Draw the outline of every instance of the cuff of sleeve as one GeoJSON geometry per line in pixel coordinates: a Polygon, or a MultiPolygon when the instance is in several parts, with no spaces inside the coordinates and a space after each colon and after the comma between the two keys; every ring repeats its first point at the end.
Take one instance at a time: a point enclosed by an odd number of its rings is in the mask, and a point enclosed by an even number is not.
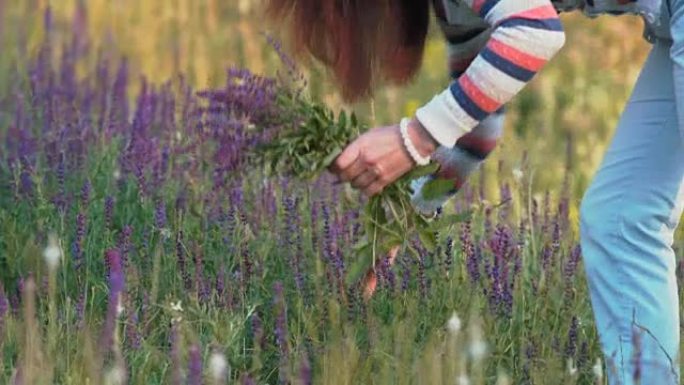
{"type": "Polygon", "coordinates": [[[471,129],[461,121],[455,117],[455,113],[460,107],[448,88],[443,92],[436,96],[428,103],[416,111],[416,118],[439,144],[448,148],[452,148],[460,137],[468,133],[471,129]]]}

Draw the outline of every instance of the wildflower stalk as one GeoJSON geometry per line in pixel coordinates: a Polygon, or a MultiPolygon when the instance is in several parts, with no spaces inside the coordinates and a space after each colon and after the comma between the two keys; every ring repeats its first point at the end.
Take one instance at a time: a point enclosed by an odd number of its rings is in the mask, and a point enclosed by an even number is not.
{"type": "Polygon", "coordinates": [[[48,306],[48,322],[49,326],[48,335],[49,351],[52,355],[57,353],[58,331],[56,296],[56,270],[50,269],[48,276],[48,299],[49,297],[48,306]]]}
{"type": "Polygon", "coordinates": [[[57,333],[58,329],[57,320],[56,295],[57,284],[56,279],[57,272],[62,258],[62,251],[57,238],[54,234],[50,234],[48,244],[43,253],[43,256],[47,267],[48,287],[48,336],[49,352],[54,355],[56,352],[56,345],[58,338],[57,333]]]}

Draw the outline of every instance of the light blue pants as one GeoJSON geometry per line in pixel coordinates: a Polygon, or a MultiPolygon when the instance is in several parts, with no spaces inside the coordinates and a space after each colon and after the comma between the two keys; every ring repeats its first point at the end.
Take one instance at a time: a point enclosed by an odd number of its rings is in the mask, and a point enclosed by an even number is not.
{"type": "Polygon", "coordinates": [[[613,140],[594,179],[583,200],[581,208],[581,244],[594,314],[604,355],[609,384],[679,385],[679,357],[680,335],[679,300],[675,273],[676,259],[672,247],[674,233],[680,218],[684,201],[684,123],[684,79],[684,0],[670,0],[667,4],[671,13],[671,40],[660,39],[655,42],[617,127],[613,140]]]}

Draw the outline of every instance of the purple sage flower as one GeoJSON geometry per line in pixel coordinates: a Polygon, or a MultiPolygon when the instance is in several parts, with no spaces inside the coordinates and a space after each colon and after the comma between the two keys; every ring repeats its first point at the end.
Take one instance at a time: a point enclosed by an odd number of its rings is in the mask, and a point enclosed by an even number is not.
{"type": "Polygon", "coordinates": [[[200,348],[196,343],[190,347],[189,354],[188,372],[187,385],[202,385],[202,360],[200,348]]]}
{"type": "Polygon", "coordinates": [[[113,212],[115,201],[113,196],[108,196],[105,198],[104,209],[104,216],[105,224],[108,229],[112,229],[113,219],[113,212]]]}
{"type": "Polygon", "coordinates": [[[166,207],[163,201],[164,200],[159,200],[156,205],[154,219],[155,217],[155,224],[158,229],[162,229],[166,227],[167,223],[166,207]]]}
{"type": "Polygon", "coordinates": [[[102,332],[99,346],[103,353],[111,350],[113,341],[114,332],[118,318],[122,310],[122,298],[125,283],[121,253],[115,249],[106,250],[105,256],[109,270],[109,291],[107,312],[102,332]]]}
{"type": "Polygon", "coordinates": [[[171,385],[182,385],[182,380],[183,376],[182,374],[181,355],[180,351],[179,330],[179,325],[174,322],[171,326],[170,334],[169,339],[170,347],[171,369],[171,385]]]}
{"type": "Polygon", "coordinates": [[[283,290],[283,286],[281,282],[276,282],[273,287],[274,293],[274,300],[273,300],[275,312],[275,324],[274,333],[279,355],[279,383],[284,384],[288,381],[286,367],[287,369],[289,358],[288,332],[287,325],[287,310],[283,290]]]}

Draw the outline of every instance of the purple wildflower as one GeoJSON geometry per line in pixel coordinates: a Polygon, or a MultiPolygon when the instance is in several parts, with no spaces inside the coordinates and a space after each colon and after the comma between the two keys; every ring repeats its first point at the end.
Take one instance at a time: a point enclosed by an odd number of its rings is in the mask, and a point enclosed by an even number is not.
{"type": "Polygon", "coordinates": [[[105,256],[109,270],[109,289],[107,313],[104,324],[99,345],[103,353],[110,350],[112,346],[114,331],[119,314],[125,282],[121,254],[117,249],[111,249],[106,252],[105,256]]]}
{"type": "Polygon", "coordinates": [[[443,266],[444,266],[445,273],[447,276],[450,274],[453,264],[454,259],[453,252],[453,238],[450,236],[448,236],[445,243],[444,256],[443,266]]]}
{"type": "Polygon", "coordinates": [[[140,348],[141,342],[141,337],[139,327],[139,317],[138,312],[131,309],[128,315],[128,324],[126,328],[126,333],[128,345],[131,349],[136,350],[140,348]]]}
{"type": "Polygon", "coordinates": [[[581,258],[581,249],[579,243],[571,250],[570,254],[563,271],[564,278],[567,290],[572,290],[572,281],[577,270],[577,267],[581,258]]]}
{"type": "Polygon", "coordinates": [[[188,372],[187,385],[202,385],[202,361],[200,347],[196,344],[194,344],[190,347],[189,354],[188,372]]]}
{"type": "Polygon", "coordinates": [[[76,325],[77,329],[81,330],[85,323],[85,295],[81,292],[75,305],[75,310],[76,318],[75,316],[76,325]]]}
{"type": "Polygon", "coordinates": [[[188,290],[192,287],[190,276],[187,270],[185,254],[185,251],[183,243],[183,231],[178,231],[176,238],[176,253],[177,261],[185,289],[188,290]]]}
{"type": "Polygon", "coordinates": [[[197,246],[193,254],[193,259],[195,266],[195,289],[199,299],[200,303],[204,304],[208,303],[209,299],[209,293],[210,293],[207,282],[205,282],[204,273],[204,263],[203,259],[202,250],[197,246]]]}
{"type": "Polygon", "coordinates": [[[259,317],[258,313],[254,313],[251,318],[251,325],[252,333],[254,340],[254,344],[260,348],[263,349],[265,343],[264,334],[261,318],[259,317]]]}
{"type": "Polygon", "coordinates": [[[287,369],[289,350],[288,341],[287,318],[287,311],[283,291],[283,286],[281,282],[276,282],[273,287],[274,293],[275,325],[274,331],[277,348],[278,346],[280,368],[279,373],[279,383],[284,384],[288,382],[287,373],[287,369]]]}
{"type": "Polygon", "coordinates": [[[566,359],[570,358],[574,358],[577,350],[578,326],[579,328],[578,318],[574,315],[571,320],[571,324],[568,333],[567,341],[566,342],[564,354],[566,359]]]}
{"type": "Polygon", "coordinates": [[[532,198],[531,220],[532,227],[537,228],[539,227],[539,203],[536,197],[532,198]]]}
{"type": "Polygon", "coordinates": [[[461,247],[466,264],[466,269],[470,278],[471,284],[476,284],[480,278],[479,255],[473,243],[472,239],[471,220],[467,219],[461,226],[461,236],[460,234],[461,247]]]}
{"type": "Polygon", "coordinates": [[[411,275],[410,261],[406,261],[406,259],[405,258],[400,260],[402,267],[403,267],[402,272],[401,291],[405,293],[408,289],[410,283],[411,275]]]}
{"type": "Polygon", "coordinates": [[[379,268],[379,276],[382,280],[383,286],[387,288],[391,293],[395,291],[396,285],[396,276],[390,264],[390,258],[385,256],[381,261],[379,268]]]}
{"type": "Polygon", "coordinates": [[[553,251],[554,255],[556,255],[560,249],[561,243],[561,231],[560,226],[561,228],[560,219],[556,217],[553,222],[553,228],[551,244],[553,251]]]}
{"type": "Polygon", "coordinates": [[[128,265],[129,256],[131,249],[131,237],[133,232],[133,228],[129,225],[125,225],[120,235],[119,240],[119,245],[118,247],[121,253],[122,261],[124,265],[128,265]]]}
{"type": "Polygon", "coordinates": [[[548,274],[549,269],[551,265],[552,259],[552,253],[553,253],[552,249],[553,248],[548,245],[544,245],[542,249],[541,261],[542,263],[542,270],[548,274]]]}
{"type": "Polygon", "coordinates": [[[425,267],[426,252],[428,252],[421,247],[418,247],[419,253],[418,262],[417,260],[418,268],[418,278],[420,294],[423,299],[426,299],[428,294],[428,285],[425,267]]]}
{"type": "Polygon", "coordinates": [[[541,233],[543,236],[547,236],[548,228],[550,224],[550,215],[551,211],[550,206],[550,192],[547,190],[544,195],[542,206],[542,210],[543,220],[541,227],[541,233]]]}
{"type": "Polygon", "coordinates": [[[85,240],[86,230],[86,216],[82,213],[78,213],[76,217],[76,228],[75,237],[72,243],[72,256],[74,263],[75,270],[79,270],[83,262],[84,257],[83,248],[83,244],[85,240]]]}
{"type": "Polygon", "coordinates": [[[180,346],[179,325],[174,322],[171,326],[170,337],[169,335],[170,341],[171,373],[171,385],[182,385],[182,370],[181,359],[180,346]]]}
{"type": "Polygon", "coordinates": [[[32,198],[34,194],[34,183],[32,177],[30,173],[27,169],[21,171],[19,179],[20,181],[19,188],[20,194],[27,198],[32,198]]]}
{"type": "Polygon", "coordinates": [[[577,366],[580,370],[586,368],[590,365],[590,361],[589,348],[587,341],[582,341],[580,348],[577,354],[577,366]]]}
{"type": "Polygon", "coordinates": [[[225,268],[221,267],[218,271],[216,275],[215,288],[215,299],[214,297],[215,304],[219,309],[225,307],[225,289],[226,291],[225,282],[225,268]]]}
{"type": "Polygon", "coordinates": [[[256,385],[256,382],[250,375],[246,374],[242,376],[241,385],[256,385]]]}
{"type": "Polygon", "coordinates": [[[104,209],[104,216],[105,224],[108,229],[112,229],[113,219],[113,213],[114,205],[115,201],[113,196],[108,196],[105,198],[104,209]]]}
{"type": "Polygon", "coordinates": [[[247,246],[248,245],[244,245],[241,250],[242,268],[242,289],[246,292],[248,288],[249,283],[253,273],[253,268],[252,257],[247,246]]]}
{"type": "Polygon", "coordinates": [[[58,184],[59,193],[63,196],[65,194],[66,172],[65,158],[64,153],[60,152],[58,161],[55,172],[55,176],[58,184]]]}
{"type": "Polygon", "coordinates": [[[92,186],[89,180],[86,180],[83,185],[81,189],[81,204],[83,209],[87,208],[89,204],[92,190],[92,186]]]}
{"type": "Polygon", "coordinates": [[[157,203],[156,205],[154,219],[155,217],[155,224],[158,229],[162,229],[166,227],[167,223],[166,207],[163,200],[160,199],[157,203]]]}
{"type": "MultiPolygon", "coordinates": [[[[18,295],[14,292],[9,298],[10,307],[12,311],[12,316],[16,317],[20,314],[21,310],[21,302],[18,295]]],[[[18,289],[17,291],[20,295],[21,291],[22,290],[18,289]]],[[[21,281],[24,278],[20,278],[21,281]]]]}
{"type": "Polygon", "coordinates": [[[308,358],[305,356],[302,360],[301,365],[300,363],[299,376],[300,384],[303,385],[310,385],[313,383],[312,380],[312,371],[309,362],[308,358]]]}
{"type": "Polygon", "coordinates": [[[310,212],[310,217],[311,227],[310,225],[311,231],[310,230],[311,238],[311,243],[314,253],[317,253],[319,248],[318,241],[319,243],[318,236],[318,223],[319,207],[319,203],[316,199],[311,203],[310,212]]]}

